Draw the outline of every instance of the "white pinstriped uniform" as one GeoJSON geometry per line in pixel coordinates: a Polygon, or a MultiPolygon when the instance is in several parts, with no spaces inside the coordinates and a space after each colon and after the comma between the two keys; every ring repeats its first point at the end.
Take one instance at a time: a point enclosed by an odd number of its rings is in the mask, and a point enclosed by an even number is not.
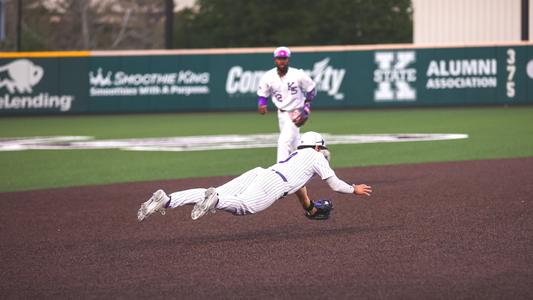
{"type": "Polygon", "coordinates": [[[260,81],[257,93],[258,96],[267,98],[271,97],[274,104],[278,109],[278,118],[280,133],[278,141],[277,161],[285,159],[291,152],[295,150],[298,145],[300,134],[300,128],[294,125],[290,117],[289,112],[304,106],[305,98],[305,93],[311,92],[315,87],[315,83],[303,70],[289,67],[287,73],[282,77],[279,76],[275,67],[264,74],[260,81]]]}
{"type": "Polygon", "coordinates": [[[258,88],[257,95],[267,98],[272,96],[272,101],[278,109],[289,111],[303,106],[305,99],[305,93],[311,92],[315,87],[315,83],[303,70],[295,68],[288,67],[287,73],[282,77],[279,76],[277,72],[277,68],[273,68],[266,72],[261,79],[258,88]]]}
{"type": "MultiPolygon", "coordinates": [[[[294,151],[285,161],[278,163],[266,169],[258,167],[247,172],[232,180],[227,183],[216,188],[218,195],[219,201],[216,208],[240,215],[251,214],[259,212],[269,207],[277,200],[281,198],[285,195],[294,193],[302,187],[310,180],[313,175],[317,174],[324,180],[335,175],[328,162],[321,153],[309,148],[294,151]]],[[[202,188],[198,188],[177,192],[170,194],[171,200],[169,207],[173,208],[188,204],[194,204],[204,199],[206,189],[202,188]]]]}

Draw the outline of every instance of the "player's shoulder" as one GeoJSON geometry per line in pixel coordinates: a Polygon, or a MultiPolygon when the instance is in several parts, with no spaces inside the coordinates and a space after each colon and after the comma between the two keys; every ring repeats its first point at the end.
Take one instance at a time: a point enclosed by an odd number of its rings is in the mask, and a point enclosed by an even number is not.
{"type": "Polygon", "coordinates": [[[323,155],[319,152],[317,151],[312,148],[305,148],[303,149],[297,150],[303,154],[302,156],[306,156],[308,160],[310,158],[313,159],[319,159],[321,155],[322,157],[323,155]]]}
{"type": "Polygon", "coordinates": [[[270,69],[264,73],[264,76],[268,76],[269,77],[273,76],[277,74],[277,69],[275,67],[270,69]]]}
{"type": "Polygon", "coordinates": [[[299,74],[297,75],[305,74],[305,71],[302,69],[293,67],[289,67],[288,69],[288,73],[299,74]]]}
{"type": "Polygon", "coordinates": [[[289,68],[289,69],[288,73],[292,74],[290,75],[296,77],[300,79],[309,77],[310,78],[308,74],[307,74],[305,70],[297,68],[289,68]]]}
{"type": "Polygon", "coordinates": [[[311,151],[307,154],[311,157],[313,161],[321,165],[325,164],[329,165],[329,161],[326,158],[322,152],[314,150],[313,148],[306,148],[311,151]]]}
{"type": "Polygon", "coordinates": [[[262,77],[261,80],[269,82],[273,80],[274,80],[275,77],[277,73],[276,67],[265,72],[262,77]]]}

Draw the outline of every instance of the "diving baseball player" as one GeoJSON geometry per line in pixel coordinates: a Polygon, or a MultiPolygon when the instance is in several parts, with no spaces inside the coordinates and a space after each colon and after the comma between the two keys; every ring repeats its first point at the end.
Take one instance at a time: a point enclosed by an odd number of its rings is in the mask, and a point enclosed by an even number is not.
{"type": "Polygon", "coordinates": [[[210,211],[223,210],[238,215],[254,214],[266,209],[279,199],[294,193],[299,194],[299,198],[308,218],[316,220],[328,219],[333,204],[328,200],[311,201],[306,195],[301,195],[305,189],[305,184],[316,174],[329,185],[332,190],[341,193],[371,196],[372,190],[367,184],[351,185],[339,179],[331,168],[328,161],[330,154],[321,135],[315,132],[307,132],[301,136],[301,140],[297,150],[293,152],[283,160],[265,169],[260,167],[255,168],[216,188],[198,188],[175,192],[169,195],[162,190],[157,190],[150,199],[143,203],[138,211],[138,220],[142,221],[157,211],[164,215],[166,208],[174,208],[188,204],[194,205],[191,215],[192,220],[196,220],[210,211]]]}
{"type": "Polygon", "coordinates": [[[266,72],[261,79],[259,85],[257,93],[258,97],[258,110],[260,114],[267,114],[267,98],[271,97],[272,101],[278,110],[278,116],[280,133],[278,141],[277,156],[277,162],[285,159],[298,145],[300,132],[300,128],[307,120],[309,116],[311,108],[311,102],[316,95],[315,82],[302,70],[289,67],[289,61],[291,54],[290,48],[285,47],[277,47],[274,52],[274,59],[276,67],[266,72]]]}

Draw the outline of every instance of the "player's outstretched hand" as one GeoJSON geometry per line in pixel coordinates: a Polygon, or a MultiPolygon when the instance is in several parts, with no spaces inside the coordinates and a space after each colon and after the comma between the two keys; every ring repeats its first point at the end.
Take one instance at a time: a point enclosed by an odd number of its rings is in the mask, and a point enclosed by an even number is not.
{"type": "Polygon", "coordinates": [[[260,105],[262,106],[258,106],[258,112],[262,115],[266,114],[268,110],[267,111],[267,106],[265,105],[260,105]]]}
{"type": "Polygon", "coordinates": [[[363,195],[370,196],[372,192],[372,187],[365,184],[361,184],[357,185],[353,184],[354,190],[354,194],[359,195],[363,195]]]}

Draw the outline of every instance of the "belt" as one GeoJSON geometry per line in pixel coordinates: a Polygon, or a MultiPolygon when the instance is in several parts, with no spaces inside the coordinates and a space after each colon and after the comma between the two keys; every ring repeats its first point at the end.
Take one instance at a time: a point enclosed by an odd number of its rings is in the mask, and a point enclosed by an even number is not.
{"type": "Polygon", "coordinates": [[[301,107],[299,108],[297,108],[290,110],[279,109],[280,112],[290,112],[303,108],[301,107]]]}
{"type": "MultiPolygon", "coordinates": [[[[281,179],[285,182],[287,182],[287,180],[285,176],[283,174],[276,170],[270,169],[274,172],[278,175],[279,175],[281,179]]],[[[288,192],[285,192],[283,195],[283,197],[287,196],[288,194],[288,192]]]]}

